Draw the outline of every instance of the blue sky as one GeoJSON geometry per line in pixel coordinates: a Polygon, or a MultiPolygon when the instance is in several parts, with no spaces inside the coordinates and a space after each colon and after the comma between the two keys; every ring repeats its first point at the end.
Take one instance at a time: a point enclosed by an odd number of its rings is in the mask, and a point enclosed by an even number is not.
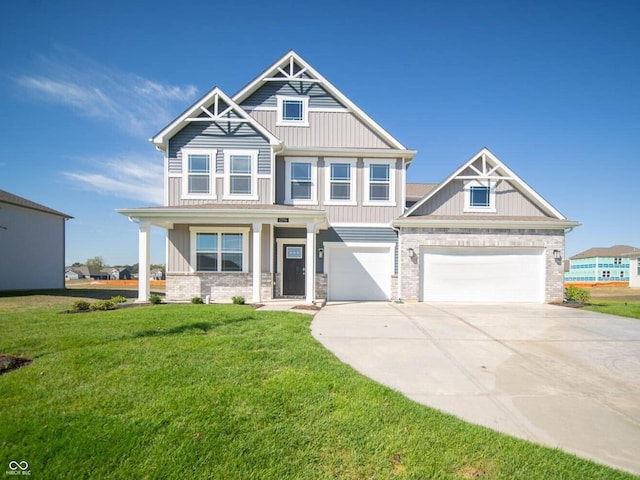
{"type": "MultiPolygon", "coordinates": [[[[0,188],[75,216],[67,225],[67,264],[99,255],[109,264],[137,263],[137,228],[114,209],[154,205],[162,201],[162,157],[147,140],[214,85],[232,95],[292,48],[403,144],[419,151],[408,173],[409,182],[440,182],[485,145],[568,218],[584,223],[567,236],[566,257],[595,246],[628,244],[640,247],[639,196],[640,154],[640,0],[431,1],[238,1],[139,2],[112,0],[108,2],[23,0],[4,4],[0,44],[0,129],[3,149],[0,158],[0,188]]],[[[153,231],[152,263],[164,263],[163,230],[153,231]]]]}

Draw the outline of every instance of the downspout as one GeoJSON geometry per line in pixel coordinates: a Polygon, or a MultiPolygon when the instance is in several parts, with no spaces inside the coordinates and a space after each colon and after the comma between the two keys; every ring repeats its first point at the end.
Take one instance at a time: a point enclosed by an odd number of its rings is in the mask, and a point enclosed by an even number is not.
{"type": "Polygon", "coordinates": [[[397,272],[398,270],[397,277],[397,299],[400,300],[402,299],[402,292],[401,285],[402,277],[401,246],[401,242],[400,229],[395,227],[391,223],[390,228],[396,232],[398,237],[397,248],[398,249],[397,256],[397,272]]]}

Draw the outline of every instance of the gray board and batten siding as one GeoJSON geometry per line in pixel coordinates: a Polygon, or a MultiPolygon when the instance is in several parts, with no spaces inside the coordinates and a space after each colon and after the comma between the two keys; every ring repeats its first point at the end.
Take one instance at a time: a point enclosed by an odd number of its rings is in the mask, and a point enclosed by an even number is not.
{"type": "MultiPolygon", "coordinates": [[[[395,160],[395,206],[381,205],[364,205],[365,192],[364,171],[364,162],[362,158],[357,159],[355,183],[357,205],[325,205],[326,177],[325,164],[331,157],[313,157],[313,159],[318,158],[316,182],[318,205],[295,205],[300,208],[325,210],[329,223],[389,223],[401,215],[404,210],[402,203],[402,160],[395,160]]],[[[276,204],[285,204],[286,186],[285,158],[276,157],[276,204]]]]}
{"type": "MultiPolygon", "coordinates": [[[[339,226],[319,231],[316,240],[316,273],[320,274],[325,273],[324,268],[324,255],[321,259],[318,252],[320,248],[324,248],[324,242],[341,243],[376,243],[395,244],[394,253],[394,273],[397,273],[398,257],[398,250],[397,245],[398,237],[396,232],[391,227],[343,227],[339,226]]],[[[300,239],[306,238],[306,230],[299,228],[291,228],[275,227],[274,232],[274,260],[277,264],[277,251],[275,239],[281,238],[300,239]]]]}
{"type": "MultiPolygon", "coordinates": [[[[474,212],[464,212],[465,201],[464,186],[464,180],[452,180],[424,204],[411,214],[415,216],[428,215],[443,215],[447,216],[468,215],[478,215],[474,212]]],[[[501,180],[497,182],[495,202],[496,206],[496,215],[500,216],[525,217],[531,217],[538,216],[546,218],[546,214],[542,211],[530,200],[506,180],[501,180]]]]}
{"type": "MultiPolygon", "coordinates": [[[[176,224],[173,229],[168,229],[167,268],[167,273],[172,274],[180,273],[184,274],[191,273],[190,261],[191,255],[191,234],[190,227],[197,226],[190,224],[176,224]]],[[[263,225],[261,232],[261,242],[263,254],[261,260],[261,271],[265,273],[270,271],[270,258],[268,254],[271,234],[271,225],[263,225]]],[[[247,252],[249,263],[249,272],[253,271],[252,261],[253,257],[253,243],[249,240],[249,251],[247,252]]],[[[249,224],[243,225],[233,225],[239,228],[250,228],[249,224]]],[[[212,227],[212,225],[205,225],[205,227],[212,227]]]]}

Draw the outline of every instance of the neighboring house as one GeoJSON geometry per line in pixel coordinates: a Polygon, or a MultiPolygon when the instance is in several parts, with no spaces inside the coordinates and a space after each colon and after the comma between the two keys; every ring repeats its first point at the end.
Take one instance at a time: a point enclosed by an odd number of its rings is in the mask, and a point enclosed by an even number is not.
{"type": "Polygon", "coordinates": [[[106,279],[111,280],[131,280],[131,273],[129,269],[125,268],[105,267],[99,272],[106,275],[106,279]]]}
{"type": "Polygon", "coordinates": [[[83,278],[80,272],[75,268],[67,268],[65,271],[65,280],[77,280],[83,278]]]}
{"type": "MultiPolygon", "coordinates": [[[[149,279],[149,233],[151,225],[167,229],[166,299],[180,300],[209,295],[215,301],[240,295],[254,302],[279,297],[339,300],[418,300],[451,299],[458,301],[557,301],[563,298],[562,263],[565,230],[579,225],[565,218],[484,148],[440,185],[406,183],[406,172],[416,155],[386,131],[292,50],[230,98],[216,86],[151,139],[156,147],[165,152],[165,201],[164,206],[117,210],[139,223],[139,277],[149,279]],[[437,286],[441,281],[449,285],[447,292],[437,286]]],[[[149,294],[149,281],[140,282],[139,300],[146,301],[149,294]]]]}
{"type": "Polygon", "coordinates": [[[2,190],[0,192],[0,290],[17,290],[65,288],[65,222],[73,217],[50,208],[2,190]]]}
{"type": "Polygon", "coordinates": [[[156,269],[151,270],[150,275],[150,279],[153,280],[165,280],[165,273],[163,269],[156,268],[156,269]]]}
{"type": "Polygon", "coordinates": [[[635,251],[629,254],[630,265],[629,268],[629,286],[635,288],[640,287],[640,252],[635,251]]]}
{"type": "Polygon", "coordinates": [[[632,260],[635,268],[634,283],[637,277],[637,256],[640,252],[640,249],[625,245],[617,245],[604,248],[600,247],[592,248],[571,257],[569,271],[565,273],[565,282],[569,284],[585,284],[596,285],[608,284],[631,285],[632,260]]]}

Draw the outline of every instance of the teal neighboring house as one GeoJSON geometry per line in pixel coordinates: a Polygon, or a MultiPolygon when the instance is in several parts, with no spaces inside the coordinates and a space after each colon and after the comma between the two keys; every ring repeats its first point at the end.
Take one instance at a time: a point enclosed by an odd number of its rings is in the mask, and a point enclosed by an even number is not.
{"type": "Polygon", "coordinates": [[[599,247],[589,249],[574,256],[570,257],[569,271],[565,273],[565,283],[594,284],[612,284],[610,283],[629,285],[630,277],[630,265],[633,258],[637,259],[637,256],[640,252],[640,248],[626,245],[615,245],[615,246],[603,248],[599,247]]]}

